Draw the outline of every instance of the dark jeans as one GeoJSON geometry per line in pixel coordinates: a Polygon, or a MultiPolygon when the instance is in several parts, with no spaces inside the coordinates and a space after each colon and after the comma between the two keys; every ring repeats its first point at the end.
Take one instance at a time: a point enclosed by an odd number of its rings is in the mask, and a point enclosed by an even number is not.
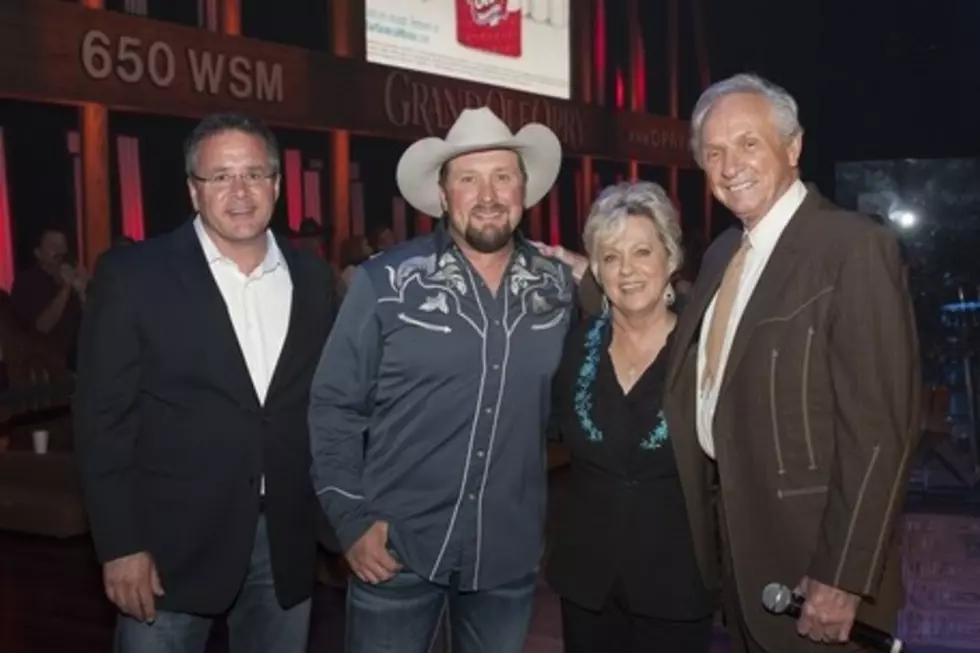
{"type": "Polygon", "coordinates": [[[600,612],[590,610],[562,598],[562,628],[565,653],[708,653],[711,646],[713,620],[711,616],[692,621],[665,620],[631,613],[621,601],[611,598],[600,612]]]}
{"type": "Polygon", "coordinates": [[[497,588],[472,592],[463,592],[454,587],[436,585],[411,572],[403,571],[386,583],[375,585],[366,584],[355,578],[350,581],[347,600],[347,653],[427,653],[432,643],[443,612],[448,611],[452,653],[522,653],[531,618],[537,575],[531,575],[519,581],[497,588]]]}
{"type": "MultiPolygon", "coordinates": [[[[250,565],[244,584],[228,615],[230,653],[306,653],[311,603],[309,599],[286,610],[280,607],[275,595],[270,559],[265,516],[261,515],[259,519],[250,565]]],[[[144,623],[123,615],[118,618],[115,634],[114,653],[203,653],[214,620],[210,617],[183,613],[158,611],[152,624],[144,623]]]]}

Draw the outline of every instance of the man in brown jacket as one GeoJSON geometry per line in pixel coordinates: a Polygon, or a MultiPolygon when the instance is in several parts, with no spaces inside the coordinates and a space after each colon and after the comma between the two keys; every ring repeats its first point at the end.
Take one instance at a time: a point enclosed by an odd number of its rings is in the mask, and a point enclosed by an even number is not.
{"type": "MultiPolygon", "coordinates": [[[[744,227],[729,229],[708,249],[695,286],[675,330],[664,404],[686,497],[698,562],[709,585],[720,586],[734,652],[747,653],[789,653],[855,649],[828,646],[847,640],[855,619],[891,631],[904,597],[894,525],[902,507],[918,430],[919,373],[917,340],[896,239],[887,230],[863,216],[839,209],[800,181],[798,167],[803,139],[795,101],[786,91],[754,75],[737,75],[705,90],[691,118],[694,154],[716,198],[732,211],[744,227]],[[798,621],[767,614],[760,601],[764,586],[778,581],[807,598],[798,621]]],[[[589,278],[582,283],[583,302],[589,306],[589,278]]]]}

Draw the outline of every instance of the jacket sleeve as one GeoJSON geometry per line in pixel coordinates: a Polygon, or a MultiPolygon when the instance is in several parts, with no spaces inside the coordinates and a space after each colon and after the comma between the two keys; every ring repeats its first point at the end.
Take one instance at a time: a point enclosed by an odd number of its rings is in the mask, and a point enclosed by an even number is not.
{"type": "Polygon", "coordinates": [[[376,309],[376,296],[367,273],[360,267],[355,273],[324,348],[311,388],[309,418],[313,481],[320,504],[336,532],[343,551],[347,551],[377,519],[371,512],[362,478],[365,441],[376,389],[382,346],[381,332],[376,309]]]}
{"type": "Polygon", "coordinates": [[[579,347],[581,339],[581,326],[573,324],[565,336],[562,355],[558,368],[552,378],[551,393],[551,402],[547,432],[548,441],[561,442],[565,439],[562,432],[562,425],[574,409],[574,378],[578,371],[579,356],[575,350],[579,347]]]}
{"type": "Polygon", "coordinates": [[[578,284],[578,291],[577,295],[579,304],[586,315],[600,315],[603,310],[602,302],[603,296],[602,290],[597,280],[593,274],[591,268],[588,268],[578,284]]]}
{"type": "Polygon", "coordinates": [[[817,547],[808,572],[811,578],[869,599],[875,596],[896,517],[900,514],[909,473],[910,457],[917,444],[920,385],[918,346],[910,298],[905,283],[897,241],[882,230],[870,230],[859,237],[845,257],[835,293],[828,338],[830,372],[835,408],[835,455],[817,547]]]}
{"type": "Polygon", "coordinates": [[[138,432],[137,406],[140,370],[141,346],[134,308],[124,286],[127,273],[110,254],[103,258],[90,285],[79,337],[76,392],[73,404],[74,428],[74,447],[79,465],[88,516],[98,558],[103,562],[144,550],[132,501],[134,494],[132,476],[138,432]]]}

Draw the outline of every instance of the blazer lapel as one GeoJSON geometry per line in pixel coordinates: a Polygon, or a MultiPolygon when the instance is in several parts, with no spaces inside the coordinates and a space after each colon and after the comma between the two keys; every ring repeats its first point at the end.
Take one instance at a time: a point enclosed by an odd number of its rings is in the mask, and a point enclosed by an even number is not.
{"type": "MultiPolygon", "coordinates": [[[[270,382],[266,404],[274,401],[277,394],[305,361],[301,345],[304,341],[303,326],[308,322],[306,318],[310,293],[316,290],[309,288],[309,277],[302,268],[302,262],[296,251],[286,243],[279,240],[278,245],[289,270],[292,287],[292,297],[287,334],[270,382]]],[[[327,293],[330,289],[324,288],[322,292],[327,293]]]]}
{"type": "Polygon", "coordinates": [[[732,343],[719,393],[723,393],[725,388],[737,370],[756,326],[762,320],[768,317],[790,279],[792,271],[799,261],[799,252],[806,247],[806,239],[805,234],[808,221],[824,200],[814,188],[809,188],[805,199],[783,231],[761,275],[739,322],[732,343]]]}
{"type": "Polygon", "coordinates": [[[187,301],[188,315],[200,324],[200,339],[207,343],[206,351],[211,352],[214,358],[209,366],[226,385],[231,394],[251,407],[258,410],[259,402],[243,354],[223,297],[207,261],[192,222],[189,222],[174,233],[174,254],[173,262],[178,277],[184,286],[184,295],[187,301]]]}
{"type": "Polygon", "coordinates": [[[697,341],[697,337],[704,315],[718,288],[728,264],[739,247],[742,230],[731,229],[720,237],[718,254],[710,260],[705,260],[688,303],[683,308],[674,334],[675,341],[672,346],[672,352],[668,367],[666,387],[670,388],[675,381],[692,342],[697,341]]]}

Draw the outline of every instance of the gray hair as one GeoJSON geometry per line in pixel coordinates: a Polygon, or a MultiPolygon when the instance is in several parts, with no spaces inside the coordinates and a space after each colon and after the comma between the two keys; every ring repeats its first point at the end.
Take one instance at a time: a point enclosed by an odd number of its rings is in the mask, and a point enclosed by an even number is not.
{"type": "Polygon", "coordinates": [[[691,121],[691,146],[694,157],[698,164],[704,166],[701,159],[702,149],[702,131],[705,120],[718,101],[726,96],[734,94],[754,94],[763,96],[771,105],[773,120],[781,135],[787,140],[801,134],[803,130],[798,117],[798,105],[794,98],[783,88],[755,74],[742,73],[717,82],[704,91],[697,102],[693,111],[691,121]]]}
{"type": "Polygon", "coordinates": [[[667,253],[668,277],[680,268],[683,262],[683,251],[681,243],[681,230],[678,214],[664,189],[656,183],[640,181],[636,182],[622,182],[604,189],[592,206],[585,223],[583,235],[584,246],[595,274],[597,266],[596,256],[600,245],[613,239],[625,229],[626,221],[630,216],[641,216],[651,220],[667,253]]]}

